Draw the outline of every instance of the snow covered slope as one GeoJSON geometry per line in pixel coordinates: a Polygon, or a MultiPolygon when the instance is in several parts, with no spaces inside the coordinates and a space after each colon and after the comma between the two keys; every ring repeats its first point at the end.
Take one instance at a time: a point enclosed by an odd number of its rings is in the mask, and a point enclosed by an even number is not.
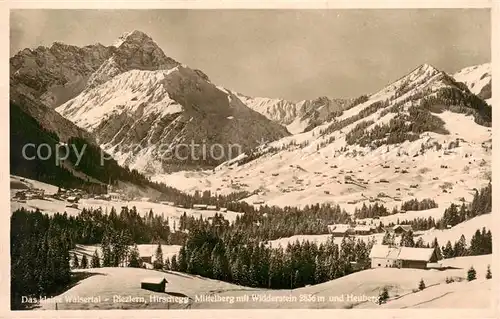
{"type": "Polygon", "coordinates": [[[135,31],[125,33],[111,46],[112,52],[111,56],[105,61],[100,66],[89,78],[86,89],[93,88],[109,80],[115,76],[131,70],[167,70],[179,65],[180,63],[171,58],[166,56],[159,46],[154,42],[152,38],[140,31],[134,30],[135,31]]]}
{"type": "MultiPolygon", "coordinates": [[[[80,262],[84,255],[90,261],[96,250],[101,259],[103,255],[101,245],[81,245],[77,244],[75,248],[70,251],[70,256],[76,255],[80,262]]],[[[153,257],[152,260],[154,263],[155,252],[158,246],[157,244],[138,244],[137,247],[139,252],[139,256],[149,256],[153,257]]],[[[163,260],[170,259],[174,255],[178,254],[180,250],[181,246],[177,245],[161,245],[162,248],[163,260]]]]}
{"type": "Polygon", "coordinates": [[[110,56],[89,76],[84,89],[77,96],[57,107],[57,111],[63,116],[94,135],[104,150],[108,151],[120,164],[144,173],[156,174],[176,170],[178,165],[185,168],[211,167],[236,156],[242,151],[257,147],[262,140],[271,141],[287,136],[289,132],[283,127],[249,108],[234,94],[211,83],[207,75],[201,71],[187,67],[166,56],[150,37],[138,30],[124,35],[112,46],[110,56]],[[199,149],[185,152],[179,147],[196,144],[199,149]],[[217,147],[218,153],[211,148],[216,144],[223,147],[224,153],[217,147]]]}
{"type": "Polygon", "coordinates": [[[112,154],[119,164],[141,172],[157,174],[172,169],[172,165],[193,166],[210,166],[237,156],[238,152],[254,148],[263,139],[270,141],[289,135],[285,128],[247,107],[234,95],[220,89],[207,80],[196,71],[185,66],[177,66],[168,70],[145,71],[133,70],[122,73],[95,87],[86,90],[76,97],[57,108],[58,112],[78,125],[94,134],[104,150],[112,154]],[[182,151],[181,146],[194,144],[199,146],[186,154],[175,155],[182,151]],[[225,151],[211,152],[214,143],[222,147],[225,151]]]}
{"type": "Polygon", "coordinates": [[[479,96],[491,105],[491,95],[492,97],[491,88],[491,63],[486,63],[484,64],[467,67],[455,73],[453,76],[456,81],[464,83],[469,89],[473,93],[479,96]]]}
{"type": "Polygon", "coordinates": [[[53,108],[65,102],[80,93],[86,86],[89,76],[97,70],[103,62],[111,56],[112,52],[111,48],[99,44],[86,46],[82,48],[57,42],[49,47],[41,46],[35,49],[24,49],[10,59],[10,79],[11,91],[16,91],[39,101],[44,105],[53,108]]]}
{"type": "Polygon", "coordinates": [[[179,208],[158,203],[139,201],[113,201],[90,199],[81,199],[78,203],[79,209],[67,207],[68,202],[60,200],[50,199],[31,199],[24,202],[15,201],[11,201],[11,213],[23,207],[28,210],[34,210],[38,209],[42,212],[48,214],[53,214],[65,212],[70,216],[75,216],[81,213],[81,209],[101,209],[105,212],[109,212],[114,207],[115,211],[120,211],[123,206],[136,207],[138,213],[142,216],[146,216],[151,209],[156,215],[162,215],[164,219],[169,219],[169,226],[174,230],[174,225],[178,228],[180,217],[185,213],[189,216],[193,216],[198,219],[201,216],[204,220],[217,214],[222,214],[226,220],[233,222],[241,213],[229,211],[223,213],[213,210],[203,210],[179,208]]]}
{"type": "Polygon", "coordinates": [[[178,71],[178,66],[169,70],[149,71],[132,70],[121,74],[117,76],[112,80],[105,83],[98,90],[87,90],[70,101],[60,106],[56,110],[79,126],[89,131],[95,130],[101,123],[114,115],[123,113],[127,114],[140,115],[146,119],[151,115],[158,116],[158,120],[165,116],[181,113],[183,110],[182,106],[170,98],[166,89],[161,82],[165,80],[170,73],[178,71]]]}
{"type": "Polygon", "coordinates": [[[257,149],[246,158],[219,166],[215,172],[178,172],[174,174],[153,176],[154,180],[161,181],[189,192],[209,189],[213,192],[222,193],[238,190],[246,190],[254,194],[245,200],[251,203],[258,202],[277,206],[302,205],[325,202],[338,203],[352,213],[355,207],[376,202],[382,203],[390,209],[409,199],[433,198],[441,207],[446,207],[452,202],[460,203],[461,196],[468,202],[472,197],[472,188],[479,188],[485,185],[491,176],[491,128],[476,124],[474,116],[440,109],[428,111],[422,104],[450,90],[471,99],[478,99],[465,88],[461,88],[447,75],[429,65],[423,65],[395,82],[370,96],[363,102],[344,110],[342,114],[307,132],[283,138],[257,149]],[[423,127],[424,123],[434,123],[433,126],[423,127]],[[372,140],[365,140],[367,136],[372,140]]]}
{"type": "MultiPolygon", "coordinates": [[[[491,231],[492,219],[492,214],[484,214],[458,224],[451,228],[441,230],[433,228],[425,231],[419,231],[414,234],[415,241],[421,237],[425,244],[432,244],[433,240],[436,238],[441,246],[445,245],[449,241],[453,243],[459,240],[463,234],[468,244],[476,231],[480,230],[484,227],[491,231]]],[[[332,238],[331,234],[323,234],[321,235],[297,235],[269,241],[266,243],[275,248],[279,246],[286,248],[288,244],[292,244],[297,241],[301,242],[306,241],[313,242],[319,245],[326,242],[332,238]]],[[[381,244],[385,233],[377,233],[370,235],[358,235],[354,236],[355,241],[359,239],[368,242],[373,241],[377,244],[381,244]]],[[[417,218],[412,216],[407,216],[403,217],[399,216],[404,214],[398,214],[379,218],[382,225],[387,225],[391,222],[395,224],[397,219],[404,220],[411,220],[417,218]]],[[[442,218],[444,208],[432,210],[440,213],[433,216],[435,219],[442,218]]],[[[341,244],[343,237],[334,237],[334,242],[339,245],[341,244]]],[[[422,215],[427,215],[428,211],[421,211],[422,215]]]]}
{"type": "MultiPolygon", "coordinates": [[[[137,268],[108,268],[86,269],[87,277],[74,287],[42,305],[42,309],[53,310],[57,301],[57,310],[95,309],[209,309],[310,308],[423,308],[452,308],[462,305],[472,308],[488,308],[491,304],[491,289],[492,281],[484,279],[486,268],[492,261],[491,255],[463,257],[442,261],[457,268],[440,271],[413,269],[379,268],[362,271],[334,280],[320,284],[291,290],[273,290],[250,288],[177,272],[160,272],[137,268]],[[160,294],[139,288],[141,280],[151,277],[164,277],[168,281],[166,293],[160,294]],[[448,277],[464,280],[467,270],[472,264],[477,271],[477,280],[470,282],[457,282],[447,285],[444,280],[448,277]],[[390,297],[387,303],[381,306],[373,302],[383,287],[388,287],[390,297]],[[72,297],[100,297],[100,301],[95,303],[87,302],[72,303],[65,300],[72,297]],[[113,302],[113,296],[132,297],[140,298],[117,304],[113,302]],[[420,292],[413,292],[422,278],[428,288],[420,292]],[[160,296],[173,298],[168,302],[159,302],[149,296],[160,296]],[[353,299],[353,296],[371,298],[363,301],[353,299]],[[289,298],[286,302],[275,301],[278,298],[289,298]],[[472,300],[466,292],[477,294],[472,300]],[[304,300],[303,296],[315,296],[304,300]]],[[[77,269],[76,273],[83,272],[77,269]]]]}

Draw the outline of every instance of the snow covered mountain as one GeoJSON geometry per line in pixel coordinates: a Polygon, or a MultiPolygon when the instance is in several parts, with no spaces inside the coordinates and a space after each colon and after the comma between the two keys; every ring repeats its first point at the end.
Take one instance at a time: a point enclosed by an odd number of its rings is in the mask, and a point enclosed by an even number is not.
{"type": "Polygon", "coordinates": [[[33,50],[27,48],[21,51],[10,59],[10,77],[11,87],[22,94],[35,99],[52,108],[58,106],[79,94],[86,88],[93,87],[108,80],[113,76],[132,69],[146,70],[169,69],[180,64],[174,60],[166,56],[163,52],[150,37],[139,31],[134,31],[123,34],[113,46],[105,46],[100,44],[90,45],[81,48],[76,46],[56,42],[50,47],[40,46],[33,50]]]}
{"type": "Polygon", "coordinates": [[[377,92],[351,103],[340,115],[306,132],[287,137],[258,148],[233,161],[228,162],[218,167],[215,172],[179,172],[175,174],[154,176],[154,180],[176,185],[189,192],[197,190],[209,190],[220,193],[245,190],[252,194],[245,202],[283,206],[299,206],[314,203],[336,202],[349,211],[364,204],[379,202],[387,207],[398,206],[399,202],[417,198],[433,198],[444,207],[463,198],[467,201],[471,199],[471,188],[484,186],[491,177],[491,107],[461,84],[445,73],[429,65],[425,64],[377,92]]]}
{"type": "MultiPolygon", "coordinates": [[[[211,167],[225,160],[232,159],[228,164],[259,166],[260,160],[277,154],[281,157],[290,149],[297,148],[291,153],[296,155],[325,149],[335,156],[350,157],[352,149],[365,154],[377,154],[383,146],[400,149],[402,153],[410,153],[403,144],[422,145],[424,134],[436,134],[436,143],[443,136],[450,137],[443,114],[452,114],[481,127],[491,125],[491,109],[482,99],[491,80],[491,73],[489,64],[465,69],[452,76],[425,64],[376,93],[351,100],[332,99],[324,97],[297,102],[275,99],[249,97],[215,85],[202,71],[190,68],[165,55],[150,37],[139,31],[133,31],[120,37],[114,45],[107,47],[98,44],[81,48],[56,43],[50,48],[41,47],[34,50],[24,50],[11,59],[11,91],[26,100],[32,100],[47,107],[57,107],[57,111],[80,128],[77,133],[90,132],[104,149],[112,154],[123,165],[156,175],[181,169],[211,167]],[[192,142],[210,147],[217,144],[228,146],[238,144],[245,153],[234,159],[234,153],[215,161],[208,159],[197,163],[184,159],[182,164],[167,157],[175,148],[192,142]]],[[[47,119],[52,117],[58,122],[65,122],[54,112],[39,111],[35,112],[50,126],[47,119]]],[[[70,127],[68,135],[74,135],[75,127],[66,123],[62,126],[70,127]]],[[[56,124],[54,130],[61,130],[56,124]]],[[[199,157],[200,151],[193,156],[199,157]]],[[[281,164],[288,167],[284,160],[281,164]]]]}
{"type": "Polygon", "coordinates": [[[483,99],[489,104],[491,104],[491,63],[486,63],[484,64],[467,67],[455,73],[453,76],[456,81],[464,83],[469,89],[473,93],[477,95],[483,99]]]}
{"type": "Polygon", "coordinates": [[[98,44],[86,46],[82,48],[57,42],[55,42],[52,46],[48,47],[41,46],[33,50],[29,49],[24,49],[10,59],[10,77],[11,89],[40,102],[47,106],[52,108],[61,104],[72,98],[81,92],[86,86],[89,76],[97,70],[103,62],[111,56],[112,48],[98,44]]]}
{"type": "Polygon", "coordinates": [[[234,95],[218,88],[195,71],[185,66],[178,66],[169,70],[145,71],[133,70],[123,73],[96,87],[86,90],[76,97],[56,109],[64,116],[95,135],[102,147],[113,155],[119,163],[143,172],[158,173],[172,169],[177,164],[184,166],[196,165],[195,157],[203,159],[202,164],[218,164],[212,158],[229,159],[240,154],[231,154],[235,149],[229,147],[236,144],[247,150],[258,145],[260,140],[272,141],[288,135],[286,129],[247,107],[234,95]],[[203,155],[201,146],[192,157],[181,156],[187,160],[177,161],[165,154],[175,154],[178,145],[189,145],[193,142],[208,147],[217,144],[224,148],[224,154],[203,155]]]}
{"type": "Polygon", "coordinates": [[[297,102],[288,101],[283,99],[277,99],[257,97],[250,97],[238,93],[237,96],[248,106],[254,110],[264,115],[268,118],[278,123],[287,127],[288,131],[294,134],[300,133],[309,130],[322,123],[342,110],[348,104],[348,100],[338,99],[331,99],[323,96],[313,100],[304,100],[297,102]]]}
{"type": "Polygon", "coordinates": [[[248,150],[259,145],[260,141],[271,141],[290,135],[285,128],[246,106],[235,94],[211,83],[208,77],[202,72],[181,64],[166,56],[150,37],[139,31],[134,31],[121,37],[114,47],[110,56],[88,78],[85,88],[78,95],[57,107],[57,111],[63,116],[94,135],[104,150],[109,151],[120,164],[141,171],[155,174],[177,169],[179,165],[183,167],[209,167],[239,155],[240,151],[248,150]],[[181,156],[175,156],[182,145],[191,145],[193,143],[200,147],[189,154],[184,152],[181,156]],[[205,149],[215,146],[217,150],[209,154],[205,149]]]}
{"type": "Polygon", "coordinates": [[[89,78],[87,85],[87,89],[94,88],[120,74],[132,70],[168,70],[180,64],[180,63],[171,58],[166,56],[159,46],[155,43],[151,37],[140,31],[135,30],[124,34],[111,46],[111,56],[105,61],[100,66],[89,78]]]}

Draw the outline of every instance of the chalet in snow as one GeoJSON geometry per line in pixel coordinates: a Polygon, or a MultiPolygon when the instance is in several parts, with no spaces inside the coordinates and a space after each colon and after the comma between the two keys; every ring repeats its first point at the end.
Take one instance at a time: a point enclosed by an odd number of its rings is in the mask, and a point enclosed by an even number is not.
{"type": "Polygon", "coordinates": [[[140,258],[143,263],[152,264],[152,255],[144,254],[146,255],[140,255],[140,258]]]}
{"type": "Polygon", "coordinates": [[[166,284],[169,282],[163,277],[157,277],[153,278],[146,278],[141,281],[141,288],[144,289],[157,292],[165,292],[166,284]]]}
{"type": "Polygon", "coordinates": [[[392,228],[392,232],[399,235],[400,234],[409,232],[412,228],[411,225],[396,225],[392,228]]]}
{"type": "Polygon", "coordinates": [[[329,232],[335,237],[342,237],[352,235],[368,235],[372,234],[376,232],[376,227],[372,225],[355,225],[354,227],[348,224],[331,224],[333,225],[328,225],[329,232]]]}
{"type": "Polygon", "coordinates": [[[375,226],[363,225],[356,225],[354,228],[354,233],[357,235],[368,235],[373,233],[376,231],[376,227],[375,226]]]}
{"type": "MultiPolygon", "coordinates": [[[[216,205],[198,204],[194,204],[192,207],[197,210],[206,210],[215,211],[217,210],[217,206],[216,205]]],[[[225,208],[220,208],[221,211],[225,212],[228,210],[225,208]]]]}
{"type": "Polygon", "coordinates": [[[335,237],[342,237],[346,235],[350,235],[354,234],[353,230],[349,224],[335,224],[331,225],[328,225],[329,232],[335,237]]]}
{"type": "Polygon", "coordinates": [[[399,247],[387,245],[374,245],[370,253],[369,257],[371,260],[371,268],[391,267],[404,268],[415,268],[424,269],[428,267],[428,264],[436,263],[438,260],[436,252],[434,248],[399,247]]]}

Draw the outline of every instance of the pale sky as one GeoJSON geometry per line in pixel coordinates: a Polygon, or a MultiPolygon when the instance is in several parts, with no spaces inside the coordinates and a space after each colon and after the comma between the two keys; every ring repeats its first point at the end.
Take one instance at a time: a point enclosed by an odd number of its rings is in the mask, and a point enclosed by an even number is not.
{"type": "Polygon", "coordinates": [[[98,42],[109,46],[124,32],[139,30],[151,36],[167,55],[188,66],[202,70],[215,83],[247,95],[296,100],[316,98],[320,96],[337,97],[353,97],[376,91],[425,62],[450,73],[467,66],[488,62],[491,58],[490,45],[490,9],[457,9],[313,10],[45,10],[11,10],[11,56],[23,48],[35,48],[40,45],[49,46],[56,41],[81,46],[98,42]]]}

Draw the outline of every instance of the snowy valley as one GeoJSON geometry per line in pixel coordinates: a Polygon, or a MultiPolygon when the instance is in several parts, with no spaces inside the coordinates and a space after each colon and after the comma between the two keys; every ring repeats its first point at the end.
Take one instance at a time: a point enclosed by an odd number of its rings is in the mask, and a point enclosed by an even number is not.
{"type": "Polygon", "coordinates": [[[48,161],[22,162],[11,154],[11,216],[12,248],[19,257],[11,264],[15,277],[12,307],[52,310],[111,309],[309,308],[486,308],[491,306],[492,224],[492,131],[491,64],[471,66],[450,74],[424,63],[378,91],[347,99],[327,97],[295,102],[276,98],[250,97],[211,82],[209,75],[169,58],[149,36],[139,30],[123,34],[113,46],[95,45],[80,48],[59,43],[48,48],[26,49],[11,58],[11,145],[32,140],[55,144],[54,151],[65,145],[89,146],[90,154],[79,166],[76,157],[68,156],[60,166],[48,161]],[[172,158],[175,149],[191,142],[223,146],[220,158],[172,158]],[[14,299],[25,294],[37,295],[41,288],[28,282],[41,283],[48,298],[25,306],[14,299]],[[145,277],[165,278],[163,291],[154,293],[140,286],[145,277]],[[376,256],[377,245],[399,250],[398,256],[376,256]],[[108,166],[98,165],[99,154],[109,156],[108,166]],[[419,256],[429,253],[429,257],[402,257],[403,250],[419,256]],[[135,296],[135,300],[119,302],[117,296],[135,296]],[[240,146],[237,153],[229,154],[231,144],[240,146]],[[383,267],[376,259],[395,264],[383,267]],[[86,302],[69,301],[77,296],[86,302]]]}

